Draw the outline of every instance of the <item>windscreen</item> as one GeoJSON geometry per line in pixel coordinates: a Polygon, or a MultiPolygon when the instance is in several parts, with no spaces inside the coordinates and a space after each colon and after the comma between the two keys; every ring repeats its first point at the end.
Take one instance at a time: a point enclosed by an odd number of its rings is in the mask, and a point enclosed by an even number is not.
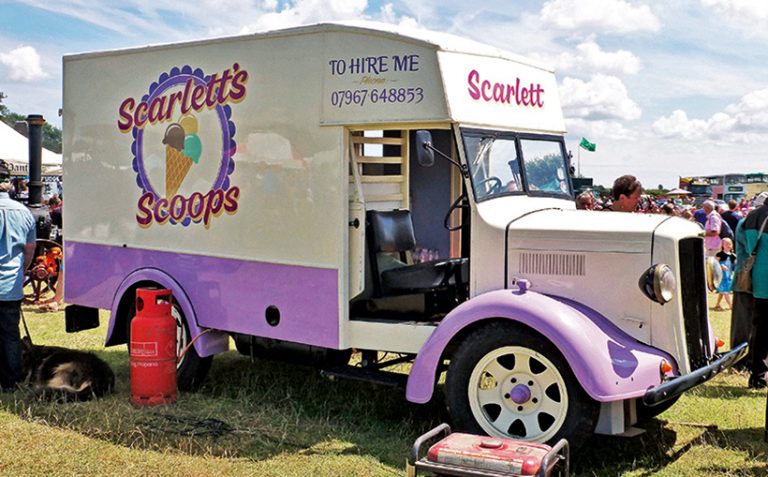
{"type": "Polygon", "coordinates": [[[520,194],[571,197],[570,183],[567,172],[567,162],[563,152],[562,137],[524,135],[474,130],[463,131],[463,140],[476,200],[480,201],[499,196],[520,194]]]}

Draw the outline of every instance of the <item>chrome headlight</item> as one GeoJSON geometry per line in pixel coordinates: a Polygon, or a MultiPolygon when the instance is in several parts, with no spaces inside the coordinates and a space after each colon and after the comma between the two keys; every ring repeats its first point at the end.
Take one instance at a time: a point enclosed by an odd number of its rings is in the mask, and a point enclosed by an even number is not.
{"type": "Polygon", "coordinates": [[[671,268],[665,264],[658,264],[649,268],[640,278],[639,285],[644,294],[650,299],[663,305],[671,300],[674,296],[676,288],[676,278],[671,268]]]}

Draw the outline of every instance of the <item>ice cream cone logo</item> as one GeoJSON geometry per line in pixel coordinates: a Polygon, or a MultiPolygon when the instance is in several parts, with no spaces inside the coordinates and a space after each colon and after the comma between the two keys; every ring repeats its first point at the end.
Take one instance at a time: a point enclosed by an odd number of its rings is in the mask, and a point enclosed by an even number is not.
{"type": "Polygon", "coordinates": [[[239,207],[240,188],[230,181],[235,168],[234,157],[237,151],[232,106],[245,100],[249,74],[236,62],[230,67],[214,74],[206,75],[202,69],[189,66],[174,67],[150,84],[148,92],[140,97],[129,97],[123,100],[118,109],[118,130],[133,137],[131,148],[133,169],[136,173],[136,182],[141,191],[137,204],[136,221],[140,227],[147,228],[153,225],[179,225],[185,227],[200,223],[206,229],[222,214],[234,215],[239,207]],[[212,185],[200,187],[207,182],[209,176],[212,185]],[[205,157],[201,157],[204,150],[202,137],[205,141],[205,157]],[[202,159],[205,164],[201,167],[196,167],[202,159]]]}
{"type": "Polygon", "coordinates": [[[191,115],[186,115],[177,123],[173,123],[167,127],[164,137],[162,141],[166,148],[165,196],[169,198],[175,195],[193,165],[198,163],[202,150],[202,144],[197,133],[197,119],[191,115]]]}

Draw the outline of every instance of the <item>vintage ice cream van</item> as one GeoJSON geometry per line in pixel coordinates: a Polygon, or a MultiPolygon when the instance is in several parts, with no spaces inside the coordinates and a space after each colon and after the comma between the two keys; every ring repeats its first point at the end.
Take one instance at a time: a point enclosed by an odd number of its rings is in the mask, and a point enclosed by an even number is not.
{"type": "Polygon", "coordinates": [[[369,24],[323,24],[254,35],[66,56],[64,60],[64,180],[66,184],[65,239],[67,323],[77,329],[99,309],[111,310],[106,346],[128,343],[137,287],[163,287],[172,290],[181,347],[198,337],[177,368],[180,388],[194,388],[206,375],[214,355],[227,350],[230,336],[240,352],[251,356],[296,358],[320,366],[327,375],[405,385],[406,400],[425,404],[440,386],[455,425],[466,430],[534,441],[628,432],[639,417],[657,414],[684,392],[730,366],[745,350],[718,355],[708,321],[706,271],[700,228],[688,221],[662,216],[575,210],[564,136],[565,128],[553,70],[502,50],[442,34],[369,24]],[[410,362],[408,375],[387,369],[410,362]],[[353,348],[361,357],[348,364],[353,348]]]}

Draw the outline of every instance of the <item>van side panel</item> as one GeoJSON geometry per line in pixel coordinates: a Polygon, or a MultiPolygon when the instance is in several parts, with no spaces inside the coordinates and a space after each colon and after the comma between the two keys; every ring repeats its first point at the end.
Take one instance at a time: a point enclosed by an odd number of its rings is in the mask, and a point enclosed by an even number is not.
{"type": "Polygon", "coordinates": [[[136,269],[156,267],[180,283],[195,307],[200,326],[331,347],[347,345],[347,289],[346,252],[348,220],[348,156],[345,152],[344,125],[358,123],[447,121],[448,115],[434,46],[402,38],[341,31],[320,30],[305,33],[259,35],[66,56],[64,60],[63,148],[67,203],[64,213],[68,273],[65,300],[70,303],[109,309],[120,281],[136,269]],[[276,328],[265,324],[264,313],[267,306],[279,307],[283,321],[276,328]]]}
{"type": "Polygon", "coordinates": [[[272,263],[231,259],[72,242],[68,242],[65,259],[67,264],[67,299],[82,305],[110,309],[119,298],[116,293],[124,278],[139,269],[160,269],[172,278],[191,300],[198,326],[332,348],[338,347],[339,337],[336,321],[322,318],[335,316],[339,307],[337,269],[284,265],[272,263]],[[275,327],[267,323],[265,313],[268,307],[274,307],[279,311],[280,321],[275,327]],[[104,257],[109,257],[111,266],[104,266],[104,257]],[[266,288],[270,293],[261,293],[266,288]]]}

